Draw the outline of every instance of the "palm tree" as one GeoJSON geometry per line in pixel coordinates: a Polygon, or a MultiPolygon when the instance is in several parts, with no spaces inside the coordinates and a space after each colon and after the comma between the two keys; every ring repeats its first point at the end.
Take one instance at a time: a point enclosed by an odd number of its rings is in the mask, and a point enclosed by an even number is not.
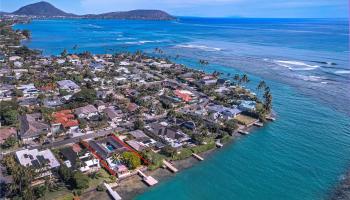
{"type": "Polygon", "coordinates": [[[260,81],[257,87],[258,95],[259,96],[261,95],[259,94],[262,89],[264,89],[264,91],[267,86],[265,81],[260,81]]]}
{"type": "Polygon", "coordinates": [[[236,85],[240,86],[238,85],[240,85],[240,81],[241,79],[239,74],[235,74],[234,77],[234,81],[235,79],[236,85]]]}
{"type": "Polygon", "coordinates": [[[272,95],[270,91],[270,88],[268,87],[266,87],[265,90],[263,97],[264,97],[264,107],[268,113],[269,112],[270,112],[272,108],[272,95]]]}
{"type": "Polygon", "coordinates": [[[210,63],[208,61],[200,59],[199,62],[199,63],[202,67],[202,71],[204,71],[204,66],[208,65],[210,63]]]}
{"type": "Polygon", "coordinates": [[[244,83],[248,83],[250,81],[247,75],[245,74],[244,73],[240,80],[240,82],[244,83]]]}

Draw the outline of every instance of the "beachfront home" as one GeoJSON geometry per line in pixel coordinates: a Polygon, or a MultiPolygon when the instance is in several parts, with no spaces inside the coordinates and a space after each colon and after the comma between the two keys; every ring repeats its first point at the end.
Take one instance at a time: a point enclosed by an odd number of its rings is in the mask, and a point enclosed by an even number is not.
{"type": "Polygon", "coordinates": [[[254,112],[256,109],[256,102],[254,101],[247,101],[243,100],[243,102],[242,100],[238,106],[239,109],[243,111],[254,112]]]}
{"type": "Polygon", "coordinates": [[[89,141],[89,144],[96,152],[101,158],[106,159],[111,156],[115,153],[122,153],[128,150],[128,149],[121,144],[116,141],[112,136],[108,136],[99,140],[93,140],[89,141]]]}
{"type": "Polygon", "coordinates": [[[226,120],[235,118],[236,116],[242,112],[241,110],[234,107],[233,108],[229,108],[221,105],[213,104],[209,104],[206,109],[207,109],[208,112],[212,119],[217,120],[215,119],[221,118],[226,119],[226,120]]]}
{"type": "Polygon", "coordinates": [[[146,126],[146,130],[151,134],[155,136],[160,138],[162,142],[166,142],[165,143],[170,145],[175,148],[179,148],[180,147],[188,141],[190,140],[190,137],[179,129],[177,128],[172,127],[168,127],[168,124],[164,122],[160,123],[156,122],[146,126]]]}
{"type": "Polygon", "coordinates": [[[50,177],[51,177],[53,173],[57,170],[60,165],[60,164],[52,152],[48,149],[40,151],[37,149],[28,150],[30,149],[25,149],[23,150],[17,151],[15,154],[18,161],[21,165],[25,167],[30,167],[28,166],[34,167],[34,168],[39,174],[37,178],[50,177]]]}
{"type": "Polygon", "coordinates": [[[39,138],[41,134],[46,136],[51,133],[50,130],[50,126],[43,120],[42,115],[41,113],[34,113],[32,114],[27,114],[20,116],[19,120],[20,124],[20,129],[19,133],[20,139],[24,142],[22,143],[27,143],[39,138]]]}

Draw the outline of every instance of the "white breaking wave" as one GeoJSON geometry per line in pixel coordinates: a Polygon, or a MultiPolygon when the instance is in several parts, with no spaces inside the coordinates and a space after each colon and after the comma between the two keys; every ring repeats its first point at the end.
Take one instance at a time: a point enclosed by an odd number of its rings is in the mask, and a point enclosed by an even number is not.
{"type": "Polygon", "coordinates": [[[155,41],[149,40],[142,40],[140,41],[135,41],[125,42],[125,44],[138,44],[139,45],[147,43],[158,43],[163,41],[159,40],[153,40],[155,41]]]}
{"type": "Polygon", "coordinates": [[[119,38],[115,39],[119,41],[122,40],[132,40],[137,38],[127,37],[121,37],[119,38]]]}
{"type": "Polygon", "coordinates": [[[200,49],[200,50],[209,51],[220,51],[223,49],[215,47],[210,47],[203,45],[194,45],[188,44],[190,45],[176,45],[176,47],[185,48],[200,49]]]}
{"type": "Polygon", "coordinates": [[[313,70],[319,67],[318,65],[312,65],[299,61],[290,61],[278,60],[274,60],[274,63],[280,66],[288,68],[290,70],[300,71],[309,70],[313,70]]]}
{"type": "Polygon", "coordinates": [[[101,26],[92,24],[88,24],[88,27],[97,28],[104,28],[101,26]]]}
{"type": "Polygon", "coordinates": [[[350,74],[350,70],[338,70],[333,73],[340,74],[350,74]]]}

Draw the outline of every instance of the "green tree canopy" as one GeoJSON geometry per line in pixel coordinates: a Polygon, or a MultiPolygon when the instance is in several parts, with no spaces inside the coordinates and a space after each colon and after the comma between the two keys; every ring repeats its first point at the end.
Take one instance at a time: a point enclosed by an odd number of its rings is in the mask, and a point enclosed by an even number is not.
{"type": "Polygon", "coordinates": [[[130,169],[134,169],[141,165],[141,160],[135,153],[131,152],[124,152],[122,155],[122,159],[127,165],[130,169]]]}
{"type": "Polygon", "coordinates": [[[79,171],[78,171],[74,173],[73,178],[74,187],[77,189],[85,189],[89,187],[89,178],[88,176],[84,174],[79,171]]]}

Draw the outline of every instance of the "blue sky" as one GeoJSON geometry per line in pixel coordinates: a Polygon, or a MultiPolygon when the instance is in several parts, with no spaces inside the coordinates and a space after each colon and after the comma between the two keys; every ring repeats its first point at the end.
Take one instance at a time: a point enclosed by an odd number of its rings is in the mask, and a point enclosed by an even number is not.
{"type": "MultiPolygon", "coordinates": [[[[347,18],[349,11],[349,0],[46,0],[64,11],[78,14],[97,13],[116,11],[122,11],[136,9],[159,9],[164,10],[176,16],[190,16],[213,17],[258,17],[267,18],[271,17],[294,18],[347,18]]],[[[24,5],[37,2],[39,0],[0,0],[0,10],[11,12],[24,5]]]]}

